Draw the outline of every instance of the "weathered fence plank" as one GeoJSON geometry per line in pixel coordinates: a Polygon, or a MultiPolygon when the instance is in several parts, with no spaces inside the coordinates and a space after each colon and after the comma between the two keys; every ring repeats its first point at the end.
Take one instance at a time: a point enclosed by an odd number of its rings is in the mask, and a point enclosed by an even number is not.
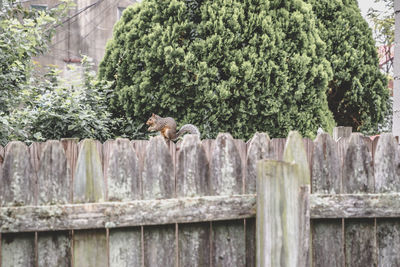
{"type": "MultiPolygon", "coordinates": [[[[374,193],[374,178],[371,154],[366,144],[362,135],[358,134],[352,134],[349,143],[345,158],[343,170],[343,193],[374,193]]],[[[368,220],[368,219],[361,220],[357,219],[349,219],[345,221],[345,254],[346,266],[376,266],[375,232],[373,219],[368,220]]]]}
{"type": "MultiPolygon", "coordinates": [[[[312,180],[312,193],[326,193],[336,194],[340,193],[342,176],[342,165],[339,159],[337,151],[336,143],[328,133],[323,133],[318,135],[314,142],[311,174],[312,180]]],[[[344,245],[342,229],[342,219],[337,219],[335,220],[315,220],[312,222],[313,228],[313,243],[312,247],[313,257],[313,262],[314,266],[342,266],[344,262],[344,245]]]]}
{"type": "Polygon", "coordinates": [[[250,218],[255,216],[255,195],[249,195],[217,196],[209,196],[190,198],[182,198],[151,200],[142,200],[126,202],[112,202],[39,206],[5,207],[0,208],[0,232],[4,233],[15,232],[57,230],[75,229],[108,228],[124,227],[144,225],[157,225],[177,223],[187,223],[204,222],[218,220],[228,220],[250,218]]]}
{"type": "Polygon", "coordinates": [[[38,203],[40,205],[65,204],[70,202],[70,192],[71,188],[70,181],[70,171],[64,149],[59,141],[46,141],[38,166],[38,170],[37,174],[38,180],[38,190],[39,192],[38,203]]]}
{"type": "MultiPolygon", "coordinates": [[[[70,193],[71,189],[70,180],[70,171],[63,147],[59,141],[47,141],[41,148],[42,151],[40,159],[37,163],[38,165],[38,171],[37,173],[39,194],[38,201],[38,205],[43,205],[64,204],[70,202],[70,193]]],[[[53,266],[53,264],[57,266],[70,266],[71,257],[70,252],[71,252],[70,235],[67,231],[62,232],[56,232],[38,233],[38,262],[39,266],[53,266]]]]}
{"type": "Polygon", "coordinates": [[[256,193],[257,164],[257,161],[263,159],[274,159],[275,155],[272,147],[270,143],[270,139],[267,133],[256,133],[253,137],[249,142],[248,147],[247,160],[246,177],[245,182],[246,180],[246,193],[249,194],[256,193]]]}
{"type": "MultiPolygon", "coordinates": [[[[305,141],[297,131],[290,131],[287,138],[283,155],[283,160],[286,162],[296,163],[298,169],[297,171],[298,177],[291,177],[292,180],[283,181],[286,183],[290,183],[290,186],[284,184],[286,188],[285,190],[287,199],[289,202],[294,196],[296,203],[289,203],[287,206],[293,208],[292,212],[297,210],[298,217],[295,217],[293,221],[297,229],[291,231],[297,231],[296,235],[298,249],[297,260],[297,264],[300,266],[309,266],[311,257],[310,253],[311,237],[309,217],[309,198],[310,188],[304,188],[304,190],[299,190],[303,186],[311,184],[310,169],[309,158],[312,154],[312,149],[309,144],[311,140],[307,139],[305,141]]],[[[296,246],[289,249],[296,249],[296,246]]],[[[297,245],[292,243],[290,244],[295,246],[297,245]]]]}
{"type": "MultiPolygon", "coordinates": [[[[270,141],[269,136],[265,133],[256,133],[250,141],[248,141],[247,157],[246,162],[245,193],[256,193],[257,165],[257,161],[263,159],[271,159],[275,158],[274,151],[270,141]]],[[[245,223],[246,229],[246,266],[255,266],[255,253],[256,247],[255,232],[256,222],[254,218],[250,219],[246,219],[245,223]]]]}
{"type": "Polygon", "coordinates": [[[283,155],[286,142],[286,138],[272,138],[270,144],[274,152],[275,159],[278,160],[282,160],[283,155]]]}
{"type": "MultiPolygon", "coordinates": [[[[177,197],[191,197],[208,195],[209,190],[209,165],[206,153],[198,136],[194,135],[186,135],[181,143],[177,158],[177,197]]],[[[194,224],[179,224],[178,240],[179,254],[178,258],[179,266],[210,266],[210,230],[209,223],[198,223],[194,224]]]]}
{"type": "MultiPolygon", "coordinates": [[[[11,206],[32,205],[36,205],[36,198],[35,194],[36,190],[36,174],[31,162],[28,148],[24,143],[15,141],[9,143],[6,147],[5,157],[2,171],[3,175],[0,181],[0,206],[11,206]]],[[[3,234],[1,240],[1,266],[34,266],[36,258],[35,251],[35,233],[17,233],[15,234],[3,234]]]]}
{"type": "MultiPolygon", "coordinates": [[[[214,195],[227,195],[242,194],[242,161],[239,152],[231,135],[226,133],[220,133],[217,137],[212,153],[212,157],[210,165],[211,169],[210,177],[211,184],[210,193],[214,195]]],[[[217,266],[245,266],[246,257],[245,249],[244,222],[239,222],[212,223],[212,265],[217,266]],[[225,250],[226,244],[230,244],[230,250],[225,250]]]]}
{"type": "Polygon", "coordinates": [[[138,161],[135,150],[128,139],[118,139],[109,147],[110,155],[106,169],[108,189],[108,201],[126,201],[140,199],[141,197],[139,176],[138,161]]]}
{"type": "Polygon", "coordinates": [[[299,133],[295,131],[291,131],[287,138],[283,155],[283,161],[288,162],[293,162],[298,164],[300,169],[299,168],[300,174],[300,178],[305,179],[299,181],[300,185],[305,185],[311,183],[310,178],[310,172],[309,165],[307,159],[307,155],[305,150],[304,143],[303,139],[299,133]]]}
{"type": "MultiPolygon", "coordinates": [[[[143,199],[162,199],[173,198],[175,194],[175,180],[173,159],[166,143],[162,136],[152,137],[146,149],[146,156],[144,161],[143,184],[143,199]]],[[[144,266],[174,266],[167,263],[175,263],[175,225],[166,225],[168,226],[150,227],[144,227],[144,266]]]]}
{"type": "Polygon", "coordinates": [[[264,267],[267,266],[309,266],[309,225],[306,223],[309,218],[306,211],[308,201],[307,200],[309,188],[304,191],[300,190],[302,182],[308,179],[302,176],[305,172],[295,163],[290,163],[273,160],[264,160],[259,162],[258,167],[257,190],[257,218],[256,237],[257,241],[256,262],[256,266],[264,267]]]}
{"type": "Polygon", "coordinates": [[[310,196],[311,206],[311,216],[313,219],[348,218],[373,218],[378,217],[391,218],[400,217],[400,193],[386,193],[384,194],[335,194],[331,195],[317,194],[313,194],[310,196]]]}
{"type": "MultiPolygon", "coordinates": [[[[107,180],[108,189],[108,197],[110,201],[127,201],[136,200],[141,198],[138,161],[136,153],[132,145],[128,139],[119,138],[112,142],[109,140],[107,149],[109,156],[103,158],[108,160],[104,163],[107,180]]],[[[118,229],[112,229],[109,233],[110,261],[109,266],[140,266],[142,257],[141,234],[141,230],[139,226],[138,228],[118,229]]]]}
{"type": "Polygon", "coordinates": [[[348,127],[340,126],[338,127],[334,127],[333,132],[333,140],[337,141],[338,140],[343,137],[350,137],[352,133],[352,127],[348,127]]]}
{"type": "Polygon", "coordinates": [[[181,145],[178,153],[177,172],[177,197],[186,197],[203,196],[208,194],[210,181],[209,180],[209,165],[206,153],[198,136],[194,135],[186,135],[181,145]]]}
{"type": "MultiPolygon", "coordinates": [[[[98,148],[98,142],[88,139],[84,139],[79,145],[79,152],[75,174],[74,185],[73,190],[75,203],[100,202],[105,200],[105,188],[103,176],[102,163],[98,148]]],[[[103,228],[102,230],[94,230],[74,231],[73,240],[73,266],[97,266],[107,266],[108,261],[107,256],[107,245],[106,232],[103,228]]]]}
{"type": "MultiPolygon", "coordinates": [[[[392,134],[381,134],[378,141],[374,155],[375,187],[375,193],[400,192],[400,155],[397,142],[392,134]]],[[[376,235],[378,250],[378,266],[400,266],[400,254],[398,253],[400,249],[400,219],[385,219],[377,219],[376,228],[376,235]]],[[[400,198],[395,201],[400,202],[400,198]]]]}

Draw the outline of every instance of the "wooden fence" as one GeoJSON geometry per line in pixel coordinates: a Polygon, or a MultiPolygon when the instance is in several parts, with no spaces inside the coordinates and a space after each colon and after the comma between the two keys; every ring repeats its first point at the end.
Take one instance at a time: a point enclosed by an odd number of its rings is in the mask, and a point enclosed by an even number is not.
{"type": "MultiPolygon", "coordinates": [[[[132,141],[121,139],[101,143],[97,141],[68,139],[43,143],[35,143],[28,147],[21,142],[11,142],[4,149],[0,146],[0,267],[19,266],[256,266],[256,191],[257,161],[267,158],[299,165],[305,178],[295,185],[311,184],[311,195],[303,188],[304,201],[293,207],[306,214],[292,225],[305,225],[297,242],[308,242],[302,237],[307,236],[307,218],[311,217],[312,247],[307,251],[307,244],[303,244],[304,250],[296,253],[305,254],[312,251],[306,262],[318,266],[395,266],[399,263],[400,223],[397,219],[377,219],[373,217],[400,217],[398,194],[352,195],[347,193],[375,193],[397,191],[400,182],[393,182],[399,175],[398,166],[393,165],[394,173],[378,179],[392,164],[398,163],[397,148],[394,143],[391,148],[379,148],[377,141],[357,135],[340,139],[336,142],[326,134],[320,135],[316,140],[302,139],[297,135],[270,140],[266,134],[258,133],[248,142],[233,139],[229,134],[219,134],[216,140],[199,140],[197,136],[186,135],[182,143],[166,145],[160,136],[147,141],[132,141]],[[388,150],[395,154],[385,154],[388,150]],[[388,261],[395,265],[385,265],[388,261]]],[[[268,260],[262,265],[259,256],[257,266],[267,266],[268,260]]],[[[273,247],[279,248],[278,237],[273,247]]],[[[271,221],[277,218],[267,217],[271,221]]]]}

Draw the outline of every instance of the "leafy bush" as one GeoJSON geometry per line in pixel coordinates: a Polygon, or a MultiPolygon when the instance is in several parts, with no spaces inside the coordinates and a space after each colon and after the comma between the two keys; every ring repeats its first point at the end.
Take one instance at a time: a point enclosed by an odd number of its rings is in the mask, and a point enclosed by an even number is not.
{"type": "Polygon", "coordinates": [[[2,119],[3,126],[0,139],[3,144],[10,140],[35,141],[42,141],[50,139],[58,139],[67,137],[92,138],[104,141],[110,137],[110,130],[112,126],[110,113],[107,110],[107,96],[109,88],[109,84],[97,80],[95,72],[93,70],[93,63],[85,57],[82,62],[83,70],[83,80],[80,79],[80,70],[76,70],[77,81],[61,81],[57,71],[53,69],[47,73],[43,79],[36,79],[34,84],[28,84],[20,96],[21,107],[10,111],[8,115],[3,114],[2,119]]]}
{"type": "MultiPolygon", "coordinates": [[[[153,113],[176,118],[179,124],[192,123],[199,127],[204,137],[215,137],[218,132],[228,131],[238,138],[249,138],[257,131],[267,131],[273,137],[286,136],[289,130],[296,129],[306,136],[313,136],[319,127],[329,130],[335,125],[326,98],[327,85],[332,76],[331,67],[325,57],[326,46],[319,36],[311,6],[299,0],[278,1],[256,0],[239,1],[209,0],[176,0],[168,1],[147,0],[125,10],[122,18],[115,27],[113,38],[107,45],[105,56],[100,66],[100,77],[113,82],[114,97],[110,101],[114,118],[130,118],[137,128],[153,113]]],[[[145,133],[145,126],[139,132],[145,133]]]]}
{"type": "Polygon", "coordinates": [[[375,41],[372,36],[372,32],[359,10],[357,1],[353,0],[334,1],[330,0],[312,0],[313,9],[316,15],[321,37],[327,44],[326,55],[333,69],[333,79],[329,81],[328,98],[329,106],[338,125],[352,126],[354,131],[359,131],[372,134],[377,132],[380,125],[391,110],[391,103],[389,99],[389,92],[385,75],[379,69],[379,63],[375,41]]]}

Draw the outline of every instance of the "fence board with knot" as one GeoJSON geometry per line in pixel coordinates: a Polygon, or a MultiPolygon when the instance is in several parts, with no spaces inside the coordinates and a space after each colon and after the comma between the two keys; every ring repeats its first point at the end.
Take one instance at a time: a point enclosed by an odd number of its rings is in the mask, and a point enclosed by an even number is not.
{"type": "MultiPolygon", "coordinates": [[[[268,266],[268,260],[256,262],[256,238],[263,237],[275,251],[284,243],[278,237],[273,239],[256,229],[256,204],[260,203],[255,194],[263,175],[259,172],[257,181],[257,161],[270,158],[276,162],[284,161],[302,177],[290,191],[282,191],[285,201],[273,196],[282,186],[270,180],[266,190],[269,204],[275,203],[275,212],[279,212],[281,202],[302,217],[280,219],[294,219],[290,224],[292,230],[301,225],[295,244],[301,244],[302,251],[288,252],[284,255],[306,255],[295,259],[318,266],[360,266],[365,263],[363,257],[381,266],[386,262],[399,262],[397,257],[399,221],[394,218],[399,216],[397,188],[399,175],[395,162],[398,158],[396,145],[382,148],[376,142],[358,135],[334,140],[325,134],[319,135],[315,141],[292,136],[270,140],[266,134],[258,133],[249,141],[235,140],[228,134],[219,134],[216,140],[199,140],[197,136],[187,135],[178,145],[171,142],[167,145],[160,136],[147,141],[111,140],[102,144],[98,141],[69,139],[32,144],[28,147],[21,142],[12,142],[0,150],[0,266],[257,266],[268,266]],[[301,186],[303,200],[294,205],[286,199],[296,200],[296,186],[301,186]],[[311,195],[307,189],[304,184],[311,184],[311,195]],[[312,238],[306,238],[308,232],[312,232],[312,238]],[[374,219],[382,217],[393,219],[374,219]]],[[[263,220],[278,225],[277,217],[267,216],[263,220]]],[[[292,185],[290,175],[281,180],[292,185]]],[[[382,139],[393,140],[385,135],[382,139]]],[[[300,246],[291,246],[292,250],[300,246]]]]}

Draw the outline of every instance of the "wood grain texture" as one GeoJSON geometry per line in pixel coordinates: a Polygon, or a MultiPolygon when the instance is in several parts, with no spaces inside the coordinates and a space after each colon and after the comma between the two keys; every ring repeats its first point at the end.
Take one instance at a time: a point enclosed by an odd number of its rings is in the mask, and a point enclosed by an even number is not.
{"type": "Polygon", "coordinates": [[[171,198],[174,196],[175,182],[174,169],[172,157],[163,137],[162,136],[152,137],[146,148],[146,156],[144,160],[143,183],[143,199],[156,199],[171,198]]]}
{"type": "Polygon", "coordinates": [[[336,141],[340,139],[342,137],[350,137],[350,136],[352,133],[352,127],[348,127],[341,126],[337,127],[334,127],[333,132],[333,139],[336,141]]]}
{"type": "Polygon", "coordinates": [[[105,200],[105,189],[102,166],[100,155],[96,141],[90,139],[86,139],[82,141],[81,140],[75,173],[73,192],[74,198],[74,203],[78,203],[97,202],[105,200]]]}
{"type": "Polygon", "coordinates": [[[315,219],[332,218],[365,218],[384,217],[389,218],[400,217],[400,193],[386,193],[384,194],[334,194],[330,195],[318,194],[313,194],[310,196],[311,208],[311,217],[315,219]]]}
{"type": "Polygon", "coordinates": [[[299,168],[300,174],[299,172],[299,177],[305,179],[299,181],[301,185],[311,184],[309,165],[307,159],[307,154],[305,150],[303,138],[301,136],[297,131],[290,131],[287,139],[283,155],[283,161],[297,163],[299,168]]]}
{"type": "Polygon", "coordinates": [[[246,192],[247,194],[256,192],[257,163],[258,160],[265,159],[272,159],[276,158],[273,149],[271,145],[269,136],[265,133],[256,133],[253,137],[249,142],[248,147],[247,158],[246,177],[245,181],[246,181],[246,192]]]}
{"type": "Polygon", "coordinates": [[[283,156],[283,154],[286,142],[286,138],[274,138],[272,139],[271,140],[271,145],[274,152],[275,159],[274,157],[274,159],[278,160],[282,160],[283,156]]]}
{"type": "MultiPolygon", "coordinates": [[[[78,141],[80,141],[76,138],[65,138],[60,141],[64,149],[66,158],[67,158],[67,163],[70,169],[70,185],[73,185],[74,178],[75,174],[76,166],[78,155],[78,141]]],[[[70,202],[73,203],[73,191],[71,188],[70,193],[70,202]]]]}
{"type": "Polygon", "coordinates": [[[309,226],[305,222],[309,221],[309,216],[306,211],[308,206],[308,202],[307,197],[309,188],[305,190],[300,190],[303,182],[308,178],[300,176],[304,174],[304,170],[295,163],[290,163],[273,160],[264,160],[258,162],[257,193],[257,227],[256,225],[257,237],[256,266],[309,266],[309,235],[310,237],[309,226]]]}
{"type": "MultiPolygon", "coordinates": [[[[375,193],[400,192],[400,156],[396,139],[394,138],[392,134],[381,134],[375,150],[374,157],[375,193]]],[[[378,266],[400,266],[400,256],[399,252],[400,244],[400,218],[395,219],[377,219],[376,228],[376,234],[378,250],[378,266]]]]}
{"type": "MultiPolygon", "coordinates": [[[[209,163],[203,146],[198,136],[194,135],[185,135],[179,149],[177,165],[177,197],[191,197],[208,195],[209,190],[209,163]]],[[[210,266],[210,230],[209,223],[197,223],[195,224],[180,224],[178,234],[178,245],[179,249],[178,262],[179,266],[210,266]]]]}
{"type": "Polygon", "coordinates": [[[95,230],[92,229],[88,230],[84,230],[74,231],[73,246],[73,266],[98,267],[108,267],[107,248],[107,244],[106,233],[105,229],[97,229],[95,230]]]}
{"type": "Polygon", "coordinates": [[[38,266],[52,266],[69,267],[71,264],[71,240],[70,235],[68,231],[59,231],[55,232],[42,232],[38,233],[38,266]]]}
{"type": "Polygon", "coordinates": [[[337,151],[336,144],[329,134],[324,133],[318,135],[314,142],[313,156],[312,161],[312,192],[319,193],[340,193],[341,187],[342,172],[342,168],[337,151]]]}
{"type": "MultiPolygon", "coordinates": [[[[343,176],[343,191],[346,193],[370,193],[374,192],[374,178],[372,162],[372,156],[368,148],[362,135],[358,134],[352,134],[350,140],[346,154],[344,163],[343,176]]],[[[345,258],[347,266],[376,266],[377,254],[376,256],[374,219],[367,220],[353,219],[347,219],[345,222],[345,258]]]]}
{"type": "MultiPolygon", "coordinates": [[[[247,146],[248,147],[247,152],[245,174],[246,174],[245,181],[245,194],[256,193],[257,165],[257,161],[263,159],[271,159],[276,158],[269,136],[265,133],[256,133],[251,140],[248,141],[247,146]]],[[[246,228],[246,266],[255,266],[255,251],[256,237],[255,226],[256,224],[255,219],[250,219],[245,221],[246,228]]]]}
{"type": "Polygon", "coordinates": [[[175,225],[161,225],[157,226],[148,226],[144,228],[144,266],[167,267],[171,267],[175,266],[175,225]]]}
{"type": "MultiPolygon", "coordinates": [[[[146,149],[146,156],[144,161],[143,182],[143,195],[144,199],[166,199],[173,198],[175,194],[175,185],[174,162],[168,146],[162,136],[158,136],[150,139],[146,149]]],[[[144,227],[144,266],[174,266],[176,257],[175,253],[176,249],[175,234],[175,225],[166,225],[168,226],[148,227],[144,227]]]]}
{"type": "MultiPolygon", "coordinates": [[[[210,193],[213,195],[229,195],[242,194],[243,186],[242,160],[236,145],[231,135],[226,133],[220,133],[217,137],[213,148],[210,165],[211,169],[211,180],[210,193]]],[[[213,223],[212,228],[212,266],[245,266],[245,246],[244,221],[239,222],[221,223],[213,223]]]]}
{"type": "Polygon", "coordinates": [[[135,150],[137,155],[138,161],[139,177],[140,191],[141,195],[141,199],[143,199],[143,181],[144,163],[146,156],[146,152],[149,141],[147,140],[133,140],[135,141],[131,141],[131,143],[135,150]]]}
{"type": "Polygon", "coordinates": [[[213,253],[212,258],[212,266],[230,267],[231,266],[246,266],[246,244],[244,228],[242,220],[236,220],[232,221],[225,221],[213,222],[212,229],[212,249],[213,253]]]}
{"type": "MultiPolygon", "coordinates": [[[[71,182],[70,171],[64,149],[62,145],[59,141],[48,141],[40,147],[41,154],[40,159],[37,164],[38,168],[37,176],[38,180],[39,195],[38,202],[39,205],[45,205],[64,204],[69,202],[71,189],[70,180],[71,182]]],[[[71,253],[70,234],[65,230],[64,232],[54,232],[38,233],[38,264],[41,266],[70,266],[71,262],[71,253]]]]}
{"type": "Polygon", "coordinates": [[[179,198],[159,200],[142,200],[126,202],[111,202],[42,206],[0,207],[0,232],[4,233],[9,232],[36,231],[78,229],[103,228],[110,228],[147,225],[158,225],[176,223],[181,223],[204,222],[216,220],[228,220],[250,218],[255,216],[255,195],[249,195],[217,196],[209,196],[189,198],[179,198]]]}
{"type": "Polygon", "coordinates": [[[220,133],[217,138],[212,152],[212,156],[210,164],[211,169],[210,178],[211,182],[210,191],[211,195],[225,195],[242,194],[242,170],[241,159],[239,152],[231,135],[226,133],[220,133]]]}
{"type": "Polygon", "coordinates": [[[186,197],[203,196],[209,194],[209,164],[206,153],[198,136],[196,135],[185,135],[185,136],[178,152],[177,171],[177,197],[186,197]]]}
{"type": "Polygon", "coordinates": [[[141,197],[139,175],[138,159],[135,150],[128,139],[118,139],[108,148],[110,155],[108,161],[108,165],[105,165],[108,188],[108,197],[109,201],[128,201],[142,198],[141,197]]]}
{"type": "Polygon", "coordinates": [[[343,193],[370,193],[374,192],[374,181],[373,164],[371,154],[366,145],[362,135],[355,133],[351,135],[350,143],[349,143],[345,157],[343,171],[343,193]]]}
{"type": "MultiPolygon", "coordinates": [[[[9,143],[6,147],[5,157],[2,168],[2,178],[0,181],[0,206],[11,206],[32,205],[36,205],[36,173],[32,165],[28,148],[25,144],[21,142],[14,141],[9,143]]],[[[14,234],[2,234],[1,241],[1,266],[14,266],[19,267],[34,266],[35,262],[35,237],[34,233],[18,233],[14,234]]]]}
{"type": "Polygon", "coordinates": [[[313,266],[318,267],[332,266],[333,267],[339,267],[343,266],[344,262],[344,249],[343,247],[344,243],[342,229],[342,219],[323,219],[319,220],[312,220],[312,233],[313,243],[312,247],[313,259],[313,266]]]}
{"type": "Polygon", "coordinates": [[[38,179],[39,196],[38,201],[39,205],[46,205],[68,203],[69,201],[71,188],[70,181],[71,181],[70,174],[70,169],[68,165],[66,156],[63,147],[59,141],[47,141],[44,146],[38,166],[38,171],[37,175],[38,179]]]}
{"type": "MultiPolygon", "coordinates": [[[[139,169],[137,155],[130,141],[126,139],[119,138],[114,141],[108,141],[107,148],[103,148],[103,151],[107,151],[107,155],[104,156],[104,160],[105,174],[107,178],[108,194],[109,201],[129,201],[141,198],[139,169]]],[[[139,226],[135,228],[121,229],[113,229],[109,231],[110,266],[140,266],[142,257],[141,230],[139,226]]]]}
{"type": "MultiPolygon", "coordinates": [[[[75,173],[73,192],[74,203],[100,202],[105,200],[105,188],[103,175],[102,162],[99,151],[98,141],[86,139],[79,143],[79,151],[75,173]]],[[[107,266],[108,262],[106,231],[104,230],[88,230],[74,231],[73,238],[73,266],[83,266],[92,267],[107,266]]]]}
{"type": "MultiPolygon", "coordinates": [[[[311,173],[312,185],[312,192],[322,194],[326,193],[339,194],[342,187],[342,162],[339,158],[336,143],[329,134],[323,133],[318,135],[314,142],[311,173]]],[[[321,220],[313,220],[312,223],[313,228],[312,233],[312,241],[313,265],[322,267],[327,266],[342,266],[344,262],[344,245],[342,229],[342,219],[330,220],[321,220]]]]}
{"type": "Polygon", "coordinates": [[[109,243],[110,252],[109,267],[119,267],[142,266],[142,254],[141,235],[141,231],[140,227],[134,227],[132,228],[122,228],[110,229],[109,243]]]}

